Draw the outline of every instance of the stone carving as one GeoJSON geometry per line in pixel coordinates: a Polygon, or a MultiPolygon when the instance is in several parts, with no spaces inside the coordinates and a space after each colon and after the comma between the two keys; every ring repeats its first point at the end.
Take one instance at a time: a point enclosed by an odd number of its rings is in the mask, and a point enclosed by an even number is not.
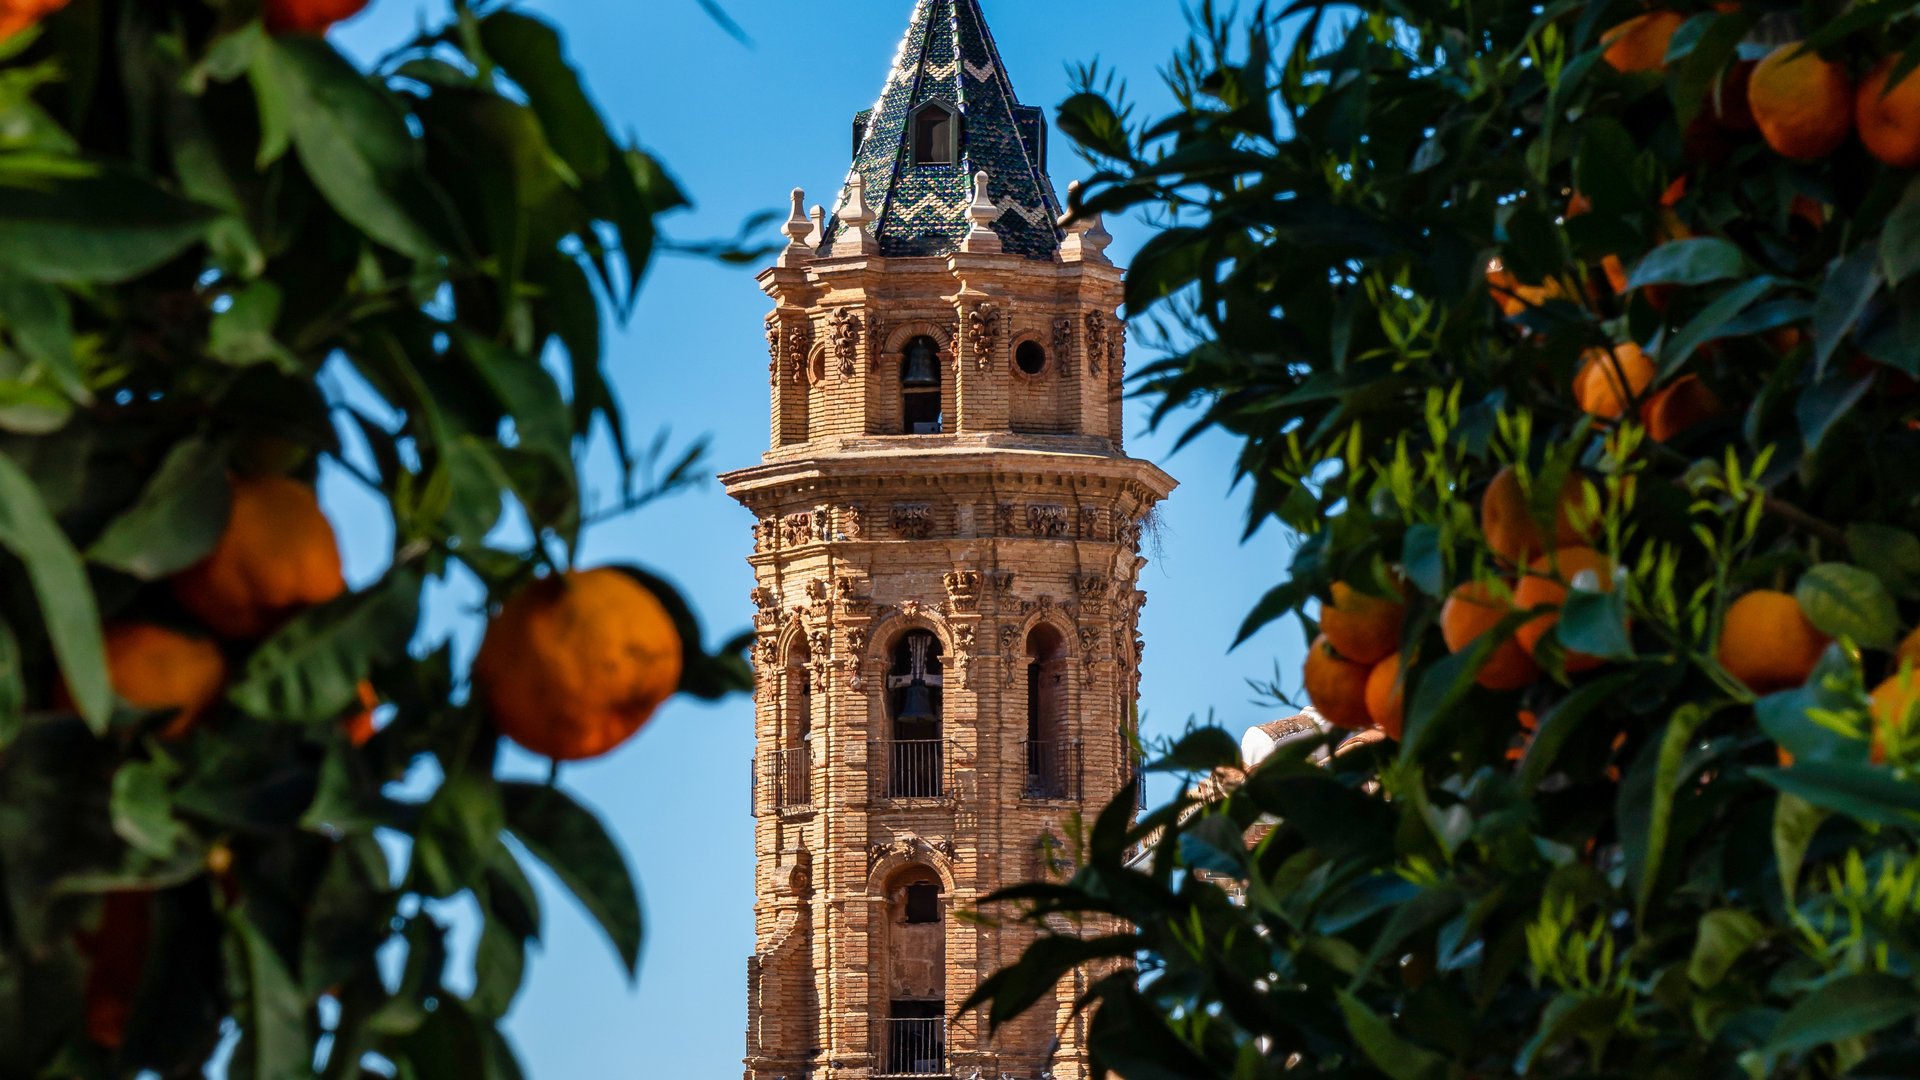
{"type": "Polygon", "coordinates": [[[1105,609],[1113,586],[1111,580],[1103,575],[1093,574],[1075,574],[1076,589],[1081,606],[1092,613],[1105,609]]]}
{"type": "Polygon", "coordinates": [[[1000,331],[1000,314],[998,309],[991,301],[982,301],[967,316],[967,328],[968,342],[979,369],[983,371],[991,369],[1000,331]]]}
{"type": "Polygon", "coordinates": [[[869,875],[885,860],[891,857],[909,860],[930,860],[936,857],[950,864],[957,859],[956,847],[951,840],[943,838],[927,839],[916,836],[898,837],[889,843],[870,843],[868,850],[867,871],[869,875]]]}
{"type": "Polygon", "coordinates": [[[1027,521],[1029,529],[1034,535],[1046,538],[1056,538],[1064,536],[1067,531],[1067,510],[1063,505],[1033,504],[1028,507],[1027,521]]]}
{"type": "Polygon", "coordinates": [[[804,897],[811,893],[813,880],[812,859],[810,852],[802,850],[796,853],[793,868],[789,875],[788,882],[790,892],[795,896],[804,897]]]}
{"type": "Polygon", "coordinates": [[[831,654],[831,637],[826,629],[814,629],[808,636],[809,646],[816,661],[823,661],[831,654]]]}
{"type": "Polygon", "coordinates": [[[923,604],[917,599],[906,599],[899,604],[900,613],[910,619],[919,617],[923,610],[923,604]]]}
{"type": "Polygon", "coordinates": [[[776,312],[766,316],[765,335],[769,349],[769,376],[777,375],[781,353],[782,327],[776,312]]]}
{"type": "Polygon", "coordinates": [[[1123,372],[1127,332],[1127,324],[1123,321],[1115,320],[1109,339],[1109,344],[1111,352],[1111,366],[1116,378],[1123,372]]]}
{"type": "Polygon", "coordinates": [[[757,610],[754,617],[755,627],[765,630],[777,628],[779,617],[778,595],[772,589],[765,587],[756,587],[751,592],[750,596],[757,610]]]}
{"type": "Polygon", "coordinates": [[[1104,539],[1107,531],[1107,515],[1105,509],[1098,507],[1082,507],[1079,517],[1079,537],[1084,540],[1095,540],[1104,539]]]}
{"type": "Polygon", "coordinates": [[[802,545],[811,537],[813,529],[813,519],[810,511],[786,515],[782,520],[782,538],[784,545],[791,547],[802,545]]]}
{"type": "Polygon", "coordinates": [[[797,383],[807,382],[808,355],[811,344],[811,327],[804,323],[795,323],[783,328],[782,336],[786,347],[786,357],[791,373],[792,380],[797,383]]]}
{"type": "Polygon", "coordinates": [[[812,538],[823,543],[833,539],[832,520],[831,508],[827,506],[818,506],[812,511],[811,532],[812,538]]]}
{"type": "Polygon", "coordinates": [[[989,575],[998,599],[1003,602],[1009,599],[1015,582],[1015,572],[1008,570],[999,570],[993,572],[989,575]]]}
{"type": "Polygon", "coordinates": [[[1088,311],[1085,317],[1087,355],[1090,374],[1099,375],[1102,370],[1102,365],[1107,349],[1107,316],[1099,311],[1088,311]]]}
{"type": "Polygon", "coordinates": [[[976,629],[974,625],[967,623],[961,623],[953,626],[952,630],[957,658],[964,660],[970,657],[976,642],[976,629]]]}
{"type": "Polygon", "coordinates": [[[817,692],[827,692],[830,686],[830,673],[833,665],[824,659],[811,665],[813,689],[817,692]]]}
{"type": "Polygon", "coordinates": [[[779,648],[777,639],[772,636],[766,636],[759,641],[758,658],[762,671],[771,671],[777,666],[779,658],[779,648]]]}
{"type": "Polygon", "coordinates": [[[810,603],[816,607],[824,606],[827,601],[827,585],[819,579],[808,580],[805,586],[805,592],[810,603]]]}
{"type": "Polygon", "coordinates": [[[1116,538],[1119,542],[1127,544],[1136,555],[1140,553],[1144,534],[1143,523],[1135,521],[1125,523],[1118,528],[1116,538]]]}
{"type": "Polygon", "coordinates": [[[841,507],[842,528],[847,540],[859,540],[863,538],[864,524],[864,517],[862,508],[857,505],[841,507]]]}
{"type": "Polygon", "coordinates": [[[857,593],[857,584],[854,578],[840,577],[834,581],[834,602],[841,610],[843,614],[862,618],[869,613],[871,608],[871,598],[857,593]]]}
{"type": "Polygon", "coordinates": [[[863,627],[850,628],[846,633],[848,649],[855,658],[862,657],[866,653],[869,642],[869,631],[863,627]]]}
{"type": "Polygon", "coordinates": [[[932,533],[933,519],[932,507],[928,504],[920,504],[897,504],[892,507],[891,516],[892,529],[896,534],[908,539],[925,539],[932,533]]]}
{"type": "Polygon", "coordinates": [[[1070,317],[1059,317],[1054,320],[1052,326],[1052,345],[1054,356],[1062,366],[1062,370],[1071,372],[1074,368],[1072,361],[1072,349],[1074,333],[1074,320],[1070,317]]]}
{"type": "Polygon", "coordinates": [[[1079,645],[1083,662],[1089,664],[1093,663],[1100,640],[1100,635],[1097,629],[1090,627],[1083,627],[1078,630],[1079,645]]]}
{"type": "Polygon", "coordinates": [[[869,312],[865,325],[870,369],[877,371],[881,366],[885,349],[885,338],[886,334],[885,323],[881,315],[876,312],[869,312]]]}
{"type": "Polygon", "coordinates": [[[758,520],[754,526],[755,548],[756,553],[764,553],[774,550],[777,545],[779,526],[777,519],[773,517],[766,517],[758,520]]]}
{"type": "Polygon", "coordinates": [[[828,319],[833,349],[841,376],[845,378],[853,376],[857,369],[857,354],[864,320],[851,309],[841,308],[835,310],[828,319]]]}
{"type": "Polygon", "coordinates": [[[972,612],[977,609],[981,579],[981,575],[978,571],[968,570],[955,570],[944,575],[944,581],[952,608],[956,612],[972,612]]]}

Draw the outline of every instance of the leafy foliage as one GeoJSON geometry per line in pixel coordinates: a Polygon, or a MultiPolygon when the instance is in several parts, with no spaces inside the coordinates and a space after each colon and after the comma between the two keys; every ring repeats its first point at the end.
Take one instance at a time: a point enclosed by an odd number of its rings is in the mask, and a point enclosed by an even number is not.
{"type": "MultiPolygon", "coordinates": [[[[626,511],[685,482],[696,460],[630,446],[601,367],[603,319],[628,315],[659,239],[656,219],[686,202],[658,162],[610,132],[546,21],[497,4],[452,3],[449,18],[362,72],[319,36],[267,34],[255,0],[76,0],[38,25],[0,39],[0,1076],[196,1076],[225,1033],[234,1077],[517,1077],[520,1067],[495,1026],[516,995],[541,912],[516,850],[538,857],[604,927],[629,973],[640,953],[640,907],[622,855],[595,815],[556,786],[496,780],[494,728],[467,696],[449,650],[416,644],[422,591],[433,578],[469,572],[499,599],[544,569],[564,569],[592,517],[626,511]],[[289,473],[310,483],[323,464],[357,481],[393,521],[392,565],[376,583],[295,615],[262,641],[225,641],[225,695],[185,738],[162,737],[167,717],[115,701],[101,627],[136,620],[199,634],[168,582],[211,552],[229,515],[229,474],[289,473]],[[448,988],[448,928],[427,901],[465,895],[485,916],[470,994],[448,988]],[[584,508],[574,461],[588,439],[605,436],[628,465],[616,506],[584,508]],[[378,734],[345,724],[369,688],[381,703],[378,734]]],[[[660,577],[643,575],[674,613],[687,654],[685,691],[714,698],[749,684],[739,639],[709,656],[695,614],[660,577]]]]}
{"type": "Polygon", "coordinates": [[[1305,0],[1240,29],[1203,6],[1193,41],[1168,71],[1178,110],[1147,120],[1090,86],[1063,106],[1061,123],[1102,171],[1085,190],[1083,211],[1155,210],[1164,226],[1138,256],[1128,284],[1131,315],[1159,321],[1174,352],[1138,377],[1164,420],[1187,406],[1242,441],[1252,530],[1275,521],[1300,538],[1288,576],[1257,608],[1241,637],[1291,611],[1309,625],[1333,582],[1407,582],[1405,735],[1315,763],[1313,743],[1288,747],[1241,778],[1227,740],[1195,735],[1168,766],[1232,769],[1086,853],[1072,880],[1010,891],[1043,937],[969,1003],[1012,1017],[1097,951],[1063,929],[1079,914],[1116,916],[1136,926],[1138,971],[1095,980],[1085,996],[1096,1066],[1131,1077],[1890,1076],[1920,1073],[1920,924],[1915,915],[1920,795],[1910,709],[1869,710],[1867,688],[1901,671],[1890,651],[1916,620],[1920,344],[1912,221],[1920,180],[1851,144],[1815,161],[1788,160],[1727,115],[1742,65],[1799,38],[1858,77],[1883,58],[1913,66],[1914,4],[1682,3],[1658,70],[1618,71],[1602,59],[1607,29],[1641,12],[1637,5],[1454,0],[1327,5],[1305,0]],[[1475,673],[1524,613],[1452,655],[1438,632],[1442,601],[1462,584],[1543,571],[1501,566],[1475,513],[1490,478],[1513,467],[1547,536],[1566,477],[1585,476],[1584,535],[1622,570],[1609,593],[1579,583],[1535,653],[1546,675],[1521,690],[1486,690],[1475,673]],[[1799,686],[1757,693],[1722,663],[1729,604],[1759,586],[1789,593],[1831,647],[1799,686]],[[1610,411],[1572,393],[1583,361],[1620,365],[1628,342],[1645,351],[1651,376],[1610,411]],[[1691,376],[1722,405],[1658,435],[1650,398],[1691,376]],[[1569,672],[1570,650],[1604,662],[1569,672]]]}

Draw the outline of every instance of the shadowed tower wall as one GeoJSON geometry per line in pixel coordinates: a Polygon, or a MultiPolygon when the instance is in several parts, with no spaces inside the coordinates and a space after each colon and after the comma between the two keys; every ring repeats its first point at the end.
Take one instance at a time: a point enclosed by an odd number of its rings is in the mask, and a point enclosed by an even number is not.
{"type": "Polygon", "coordinates": [[[1071,1019],[1072,988],[996,1033],[957,1005],[1033,940],[1025,927],[984,927],[954,917],[997,889],[1045,875],[1076,812],[1090,820],[1132,777],[1131,734],[1138,689],[1141,527],[1174,482],[1152,464],[1127,457],[1121,447],[1122,275],[1102,253],[1108,238],[1095,220],[1060,226],[1061,207],[1045,175],[1045,121],[1015,98],[975,0],[921,0],[879,103],[854,121],[855,161],[831,214],[806,215],[797,192],[788,248],[758,280],[775,305],[767,320],[771,448],[760,465],[723,476],[728,492],[755,514],[756,712],[756,950],[748,965],[747,1080],[937,1076],[1077,1079],[1086,1076],[1081,1024],[1071,1019]]]}

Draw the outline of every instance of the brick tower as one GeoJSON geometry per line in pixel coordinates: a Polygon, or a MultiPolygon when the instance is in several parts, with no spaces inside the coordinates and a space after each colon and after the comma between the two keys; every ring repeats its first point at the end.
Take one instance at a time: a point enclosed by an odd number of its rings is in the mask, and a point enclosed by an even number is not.
{"type": "Polygon", "coordinates": [[[758,280],[777,306],[768,319],[773,444],[760,465],[723,476],[728,492],[754,513],[756,589],[756,951],[749,963],[747,1080],[812,1080],[920,1076],[1077,1080],[1086,1074],[1081,1026],[1070,1020],[1071,991],[990,1037],[982,1017],[955,1009],[987,975],[1016,959],[1032,933],[956,919],[998,888],[1043,876],[1058,861],[1070,817],[1093,817],[1127,782],[1138,679],[1141,524],[1174,481],[1122,451],[1122,274],[1102,253],[1110,238],[1095,220],[1060,226],[1061,208],[1047,177],[1045,117],[1016,99],[976,0],[920,0],[878,105],[854,118],[854,162],[831,218],[795,194],[789,246],[758,280]]]}

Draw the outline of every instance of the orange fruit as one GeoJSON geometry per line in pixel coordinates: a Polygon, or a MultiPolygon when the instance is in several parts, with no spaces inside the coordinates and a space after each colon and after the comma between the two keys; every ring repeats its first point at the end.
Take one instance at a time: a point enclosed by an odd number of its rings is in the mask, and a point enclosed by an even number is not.
{"type": "Polygon", "coordinates": [[[1574,381],[1574,397],[1584,413],[1608,419],[1617,419],[1625,415],[1629,405],[1651,385],[1657,372],[1652,360],[1634,342],[1624,342],[1610,349],[1589,349],[1574,381]]]}
{"type": "Polygon", "coordinates": [[[252,640],[270,632],[301,610],[334,599],[345,590],[341,560],[333,528],[321,509],[313,488],[282,475],[235,478],[229,519],[213,551],[203,561],[174,577],[173,591],[184,607],[222,637],[252,640]]]}
{"type": "Polygon", "coordinates": [[[150,892],[125,890],[106,893],[102,898],[100,919],[95,929],[76,934],[76,943],[89,962],[84,988],[85,1032],[90,1041],[112,1050],[122,1047],[135,996],[139,989],[152,936],[152,896],[150,892]]]}
{"type": "Polygon", "coordinates": [[[35,24],[46,16],[66,6],[69,0],[0,0],[0,41],[35,24]]]}
{"type": "MultiPolygon", "coordinates": [[[[1456,653],[1466,649],[1496,626],[1501,619],[1515,609],[1510,594],[1503,594],[1486,582],[1467,582],[1455,589],[1442,607],[1440,622],[1442,635],[1450,651],[1456,653]]],[[[1519,689],[1536,681],[1542,674],[1538,666],[1516,640],[1510,637],[1493,651],[1477,676],[1480,685],[1498,691],[1519,689]]]]}
{"type": "Polygon", "coordinates": [[[1649,397],[1641,408],[1641,417],[1653,441],[1665,443],[1695,425],[1721,415],[1726,408],[1713,392],[1697,375],[1686,375],[1649,397]]]}
{"type": "Polygon", "coordinates": [[[1628,19],[1605,32],[1602,37],[1603,59],[1616,70],[1627,73],[1664,70],[1666,64],[1665,57],[1673,34],[1686,20],[1675,12],[1652,12],[1628,19]]]}
{"type": "Polygon", "coordinates": [[[1876,763],[1884,761],[1886,736],[1890,731],[1896,734],[1913,729],[1915,709],[1920,709],[1920,673],[1908,665],[1875,688],[1871,695],[1871,715],[1873,723],[1873,741],[1871,760],[1876,763]]]}
{"type": "Polygon", "coordinates": [[[352,745],[356,747],[363,746],[372,739],[376,731],[374,714],[380,703],[377,693],[371,683],[363,680],[358,684],[356,692],[361,709],[344,720],[343,726],[352,745]]]}
{"type": "MultiPolygon", "coordinates": [[[[104,647],[110,681],[116,694],[129,705],[144,710],[172,710],[175,714],[161,732],[163,739],[185,736],[222,697],[226,674],[225,657],[213,642],[149,623],[120,623],[105,628],[104,647]]],[[[61,708],[72,708],[71,695],[63,685],[55,696],[61,708]]]]}
{"type": "MultiPolygon", "coordinates": [[[[1532,517],[1516,471],[1509,465],[1495,475],[1482,497],[1480,525],[1489,547],[1510,564],[1523,565],[1546,550],[1546,543],[1539,525],[1532,517]]],[[[1570,475],[1562,490],[1556,514],[1555,537],[1557,545],[1577,544],[1586,538],[1574,522],[1584,515],[1586,480],[1570,475]]]]}
{"type": "Polygon", "coordinates": [[[267,29],[273,33],[292,33],[323,34],[336,23],[351,17],[367,6],[368,0],[266,0],[263,10],[263,16],[267,29]]]}
{"type": "MultiPolygon", "coordinates": [[[[1614,564],[1606,555],[1587,547],[1562,547],[1552,558],[1542,557],[1534,562],[1531,574],[1521,579],[1514,592],[1514,604],[1523,611],[1546,605],[1556,609],[1565,601],[1572,584],[1602,592],[1612,592],[1614,564]]],[[[1528,655],[1537,658],[1539,642],[1559,621],[1556,610],[1535,617],[1518,628],[1514,635],[1528,655]]],[[[1603,660],[1566,649],[1563,660],[1565,671],[1574,673],[1598,667],[1603,660]]]]}
{"type": "Polygon", "coordinates": [[[1831,639],[1812,626],[1791,594],[1762,588],[1741,596],[1728,609],[1718,651],[1719,664],[1731,675],[1756,693],[1766,693],[1802,685],[1809,677],[1831,639]]]}
{"type": "Polygon", "coordinates": [[[1340,657],[1322,635],[1310,644],[1303,672],[1303,682],[1310,702],[1325,720],[1339,727],[1351,730],[1362,730],[1370,726],[1371,720],[1367,708],[1367,688],[1370,671],[1369,666],[1340,657]]]}
{"type": "Polygon", "coordinates": [[[1486,276],[1490,292],[1504,315],[1511,317],[1521,314],[1530,308],[1539,306],[1551,299],[1563,297],[1564,291],[1556,280],[1549,278],[1538,285],[1527,285],[1521,282],[1496,259],[1489,266],[1486,276]]]}
{"type": "Polygon", "coordinates": [[[1331,586],[1331,600],[1322,604],[1319,617],[1322,634],[1332,647],[1346,659],[1363,664],[1376,663],[1399,648],[1407,610],[1402,602],[1362,592],[1341,581],[1331,586]]]}
{"type": "Polygon", "coordinates": [[[1749,78],[1749,102],[1756,123],[1767,143],[1780,155],[1797,160],[1812,160],[1828,155],[1844,143],[1852,129],[1855,100],[1852,84],[1844,68],[1810,51],[1796,57],[1803,46],[1798,42],[1780,46],[1758,63],[1749,78]]]}
{"type": "Polygon", "coordinates": [[[1369,674],[1365,690],[1365,704],[1370,720],[1396,742],[1402,737],[1404,726],[1404,688],[1401,684],[1401,667],[1400,654],[1396,652],[1376,664],[1369,674]]]}
{"type": "Polygon", "coordinates": [[[514,595],[491,621],[473,667],[474,682],[490,715],[503,735],[534,753],[564,762],[602,755],[629,739],[677,688],[682,671],[682,641],[668,609],[652,593],[618,569],[602,568],[542,578],[514,595]]]}
{"type": "Polygon", "coordinates": [[[1890,57],[1874,69],[1860,86],[1854,102],[1854,117],[1862,142],[1873,156],[1885,163],[1904,169],[1920,168],[1920,79],[1909,73],[1887,94],[1886,83],[1895,59],[1890,57]]]}

